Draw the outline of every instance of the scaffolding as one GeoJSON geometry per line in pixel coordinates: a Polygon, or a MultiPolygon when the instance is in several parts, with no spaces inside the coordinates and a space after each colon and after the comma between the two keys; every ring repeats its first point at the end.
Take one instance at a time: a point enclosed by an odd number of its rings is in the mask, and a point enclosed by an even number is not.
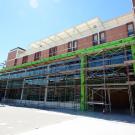
{"type": "Polygon", "coordinates": [[[95,111],[112,112],[113,107],[114,103],[112,103],[114,96],[112,97],[113,93],[123,93],[125,100],[128,95],[129,110],[131,114],[134,114],[135,108],[135,91],[134,93],[135,85],[135,62],[134,53],[135,49],[134,44],[135,40],[134,36],[129,38],[120,40],[114,42],[108,43],[101,45],[92,47],[61,55],[55,56],[32,63],[28,63],[21,66],[24,68],[19,68],[20,70],[16,71],[12,71],[19,67],[14,67],[9,69],[5,69],[0,72],[6,72],[1,74],[0,79],[0,89],[4,91],[4,99],[11,102],[16,100],[24,104],[35,104],[39,106],[44,105],[51,108],[71,108],[76,110],[80,109],[81,111],[90,110],[95,111]],[[25,68],[27,64],[31,68],[25,68]]]}
{"type": "MultiPolygon", "coordinates": [[[[126,63],[126,61],[130,61],[130,57],[132,57],[128,54],[130,50],[130,47],[123,46],[125,47],[121,47],[118,49],[111,50],[111,54],[109,51],[104,51],[99,55],[103,58],[102,62],[102,66],[100,66],[92,68],[87,68],[87,74],[90,74],[90,77],[87,78],[87,87],[88,95],[87,93],[88,99],[88,104],[94,111],[94,107],[98,105],[98,106],[102,106],[103,111],[110,112],[111,112],[111,93],[119,91],[127,91],[127,92],[129,96],[130,111],[133,115],[134,113],[134,98],[132,94],[133,89],[131,89],[131,85],[134,85],[135,83],[133,75],[134,76],[133,66],[132,68],[131,64],[126,63]],[[110,59],[112,58],[116,55],[117,55],[121,52],[123,52],[123,57],[120,58],[121,64],[118,64],[116,58],[116,63],[111,64],[110,59]],[[131,75],[133,80],[132,82],[131,80],[131,75]],[[123,60],[123,64],[122,62],[123,60]]],[[[99,64],[101,61],[100,59],[99,61],[95,61],[99,64]]],[[[96,55],[95,56],[91,56],[91,57],[95,57],[96,55]]]]}

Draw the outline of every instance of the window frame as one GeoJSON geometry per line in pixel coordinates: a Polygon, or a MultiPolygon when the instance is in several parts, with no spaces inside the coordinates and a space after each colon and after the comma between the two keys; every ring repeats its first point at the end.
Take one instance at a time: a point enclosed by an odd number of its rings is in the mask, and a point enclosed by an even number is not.
{"type": "Polygon", "coordinates": [[[16,58],[14,61],[14,66],[16,66],[18,61],[16,58]]]}
{"type": "Polygon", "coordinates": [[[94,46],[97,45],[98,45],[98,39],[99,41],[98,33],[96,33],[92,35],[92,41],[94,46]],[[95,40],[95,35],[96,37],[97,40],[95,40]]]}
{"type": "Polygon", "coordinates": [[[49,57],[56,56],[57,54],[57,46],[50,48],[49,51],[49,57]]]}
{"type": "Polygon", "coordinates": [[[39,60],[41,57],[41,51],[37,52],[34,54],[34,61],[39,60]]]}
{"type": "Polygon", "coordinates": [[[106,43],[106,35],[105,31],[103,31],[99,33],[100,44],[106,43]],[[102,40],[102,34],[104,34],[104,38],[102,40]]]}
{"type": "Polygon", "coordinates": [[[127,24],[127,31],[128,37],[129,37],[135,34],[134,27],[134,23],[132,22],[128,23],[127,24]],[[131,32],[129,29],[129,27],[131,24],[133,28],[131,32]]]}
{"type": "Polygon", "coordinates": [[[67,48],[68,52],[72,52],[78,50],[78,40],[73,40],[75,41],[68,42],[68,50],[67,48]]]}
{"type": "Polygon", "coordinates": [[[22,59],[22,64],[29,62],[28,61],[28,56],[24,56],[22,59]]]}

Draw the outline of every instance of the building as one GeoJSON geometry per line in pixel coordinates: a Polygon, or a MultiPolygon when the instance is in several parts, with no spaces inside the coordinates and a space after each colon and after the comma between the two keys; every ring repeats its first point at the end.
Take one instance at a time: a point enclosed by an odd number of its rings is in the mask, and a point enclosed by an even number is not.
{"type": "Polygon", "coordinates": [[[129,112],[134,115],[135,107],[135,40],[134,19],[135,21],[134,11],[121,16],[104,22],[98,18],[96,18],[84,23],[47,38],[31,44],[28,50],[17,47],[9,52],[6,67],[0,71],[0,95],[4,102],[11,102],[21,104],[50,107],[51,108],[61,108],[80,109],[83,111],[88,110],[105,111],[109,112],[116,111],[129,112]]]}

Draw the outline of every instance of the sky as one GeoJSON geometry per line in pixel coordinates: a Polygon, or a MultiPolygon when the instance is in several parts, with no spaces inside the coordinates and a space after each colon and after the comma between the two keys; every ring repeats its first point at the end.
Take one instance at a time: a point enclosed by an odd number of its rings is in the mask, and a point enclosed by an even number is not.
{"type": "Polygon", "coordinates": [[[47,37],[51,35],[55,34],[73,26],[77,25],[94,18],[99,17],[103,20],[108,20],[122,15],[131,11],[132,9],[132,5],[131,0],[0,0],[0,63],[6,60],[7,58],[8,53],[10,50],[19,46],[20,47],[27,49],[29,45],[33,42],[47,37]]]}

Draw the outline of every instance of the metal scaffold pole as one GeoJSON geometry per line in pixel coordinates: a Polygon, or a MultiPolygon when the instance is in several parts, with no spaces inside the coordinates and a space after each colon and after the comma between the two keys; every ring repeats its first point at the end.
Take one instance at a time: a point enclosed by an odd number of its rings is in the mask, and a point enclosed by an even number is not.
{"type": "MultiPolygon", "coordinates": [[[[135,45],[131,45],[132,58],[134,61],[135,59],[135,45]]],[[[133,66],[134,74],[135,72],[135,64],[134,62],[133,66]]]]}
{"type": "MultiPolygon", "coordinates": [[[[47,100],[48,89],[49,79],[49,75],[46,76],[46,82],[47,80],[45,89],[44,94],[44,101],[46,104],[47,100]]],[[[49,74],[49,66],[47,66],[47,71],[49,74]]]]}
{"type": "Polygon", "coordinates": [[[87,106],[86,95],[86,84],[85,86],[86,78],[85,69],[87,65],[87,56],[83,56],[79,57],[81,58],[81,72],[80,70],[81,78],[81,95],[80,99],[81,97],[80,105],[80,109],[81,111],[85,111],[87,107],[85,106],[87,106]]]}
{"type": "Polygon", "coordinates": [[[8,87],[9,83],[10,73],[8,75],[8,79],[6,85],[4,96],[4,101],[5,101],[7,94],[8,87]]]}
{"type": "Polygon", "coordinates": [[[21,96],[20,100],[23,100],[24,89],[25,83],[25,77],[23,80],[22,89],[21,96]]]}
{"type": "MultiPolygon", "coordinates": [[[[133,98],[131,86],[130,81],[130,71],[129,66],[127,63],[126,66],[127,77],[128,85],[128,93],[129,97],[130,111],[131,115],[134,115],[134,107],[133,98]]],[[[124,48],[125,58],[126,62],[128,60],[127,57],[127,53],[126,48],[124,48]]],[[[133,50],[133,48],[131,47],[132,52],[133,50]]],[[[132,55],[134,55],[133,53],[132,55]]],[[[135,66],[134,64],[133,66],[135,66]]]]}
{"type": "Polygon", "coordinates": [[[7,92],[9,81],[10,80],[7,80],[6,89],[5,88],[4,98],[4,102],[6,100],[7,92]]]}

